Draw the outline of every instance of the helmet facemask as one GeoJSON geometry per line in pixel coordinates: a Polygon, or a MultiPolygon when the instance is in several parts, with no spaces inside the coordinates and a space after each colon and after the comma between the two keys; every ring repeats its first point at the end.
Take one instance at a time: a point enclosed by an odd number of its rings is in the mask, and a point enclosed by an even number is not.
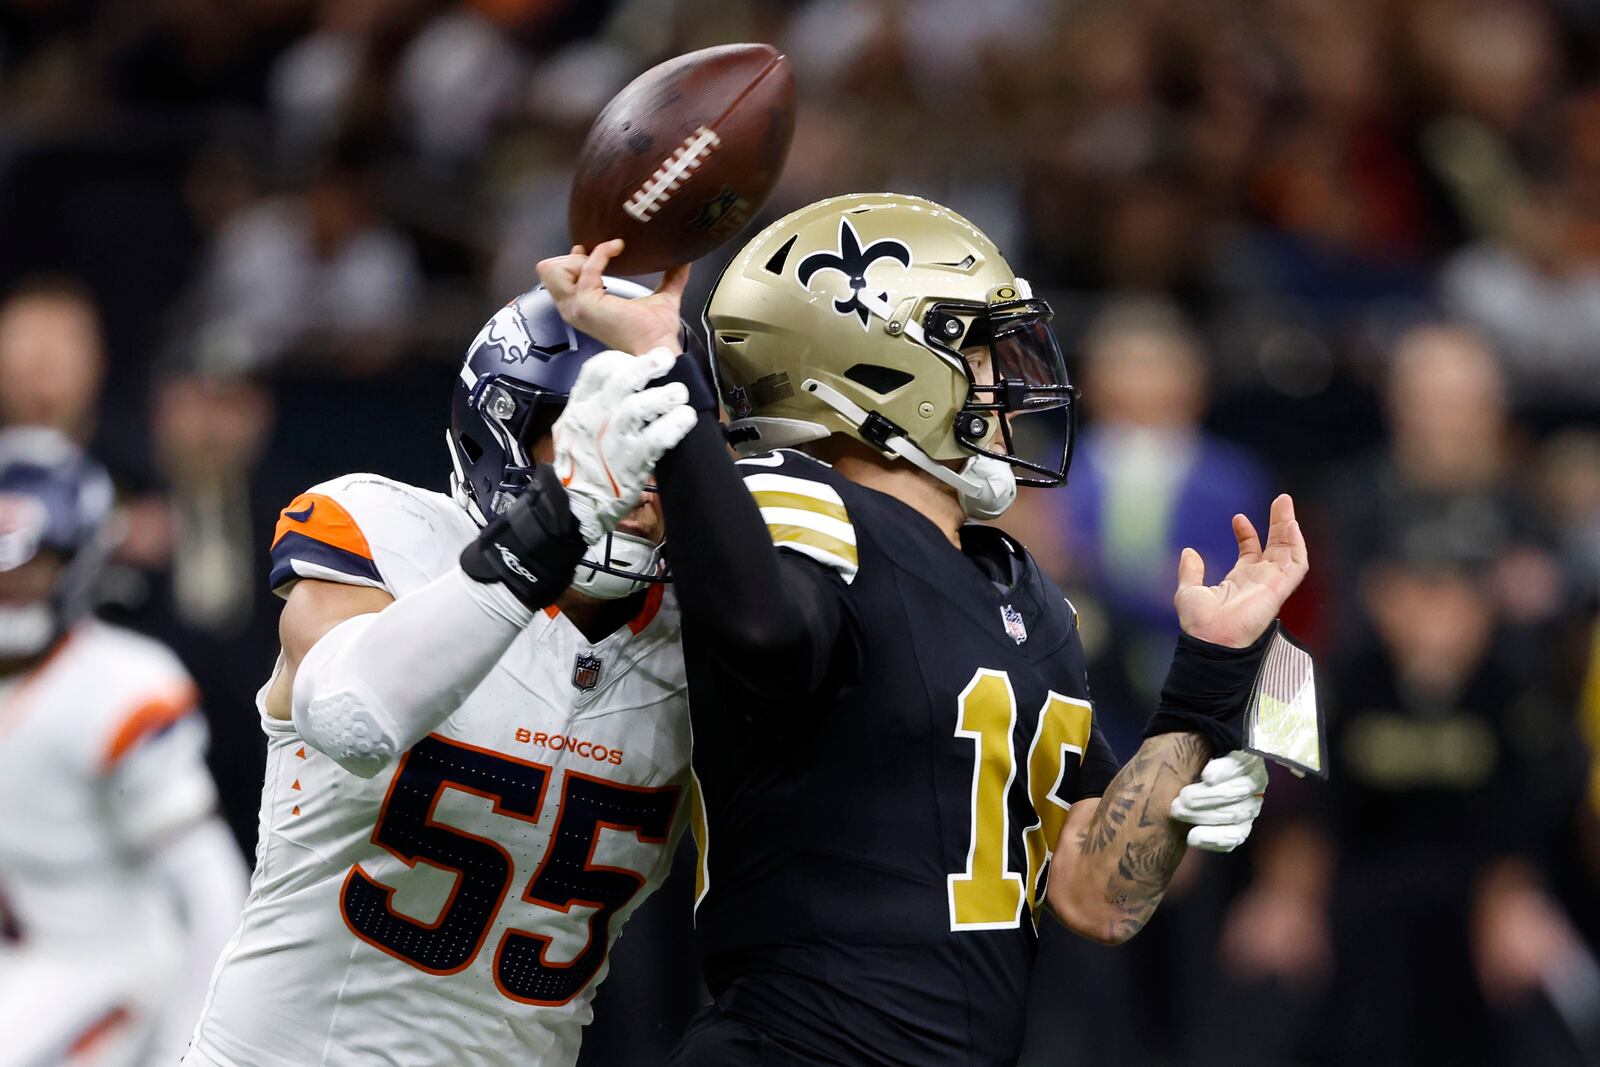
{"type": "Polygon", "coordinates": [[[953,425],[958,441],[973,453],[1007,463],[1015,468],[1019,485],[1050,488],[1065,484],[1076,434],[1078,389],[1069,383],[1062,352],[1050,324],[1053,314],[1047,302],[1036,297],[1009,298],[985,305],[952,301],[935,301],[922,317],[922,343],[958,368],[967,377],[967,397],[953,425]],[[1033,420],[1019,433],[1013,422],[1017,417],[1050,414],[1050,420],[1033,420]]]}
{"type": "MultiPolygon", "coordinates": [[[[469,404],[498,447],[505,461],[498,481],[490,497],[488,520],[504,512],[530,485],[536,462],[529,453],[533,443],[549,435],[566,402],[566,396],[503,377],[483,379],[474,389],[469,404]]],[[[587,549],[570,585],[575,590],[597,600],[620,599],[641,590],[649,584],[669,582],[661,567],[661,544],[639,536],[615,531],[587,549]]]]}
{"type": "Polygon", "coordinates": [[[490,496],[487,519],[504,512],[530,485],[536,464],[529,456],[528,445],[549,433],[564,406],[565,397],[517,381],[504,378],[485,378],[474,388],[470,404],[502,453],[505,461],[498,482],[490,496]]]}

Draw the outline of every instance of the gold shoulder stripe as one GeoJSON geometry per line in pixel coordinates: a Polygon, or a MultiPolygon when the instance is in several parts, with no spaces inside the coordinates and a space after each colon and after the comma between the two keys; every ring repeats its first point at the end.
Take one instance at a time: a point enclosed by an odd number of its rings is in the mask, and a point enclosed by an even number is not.
{"type": "Polygon", "coordinates": [[[803,494],[778,490],[755,490],[752,494],[760,508],[784,508],[812,512],[832,518],[845,523],[849,522],[848,512],[842,503],[836,503],[803,494]]]}
{"type": "Polygon", "coordinates": [[[857,546],[806,527],[786,524],[769,524],[768,528],[773,541],[778,544],[794,544],[808,546],[834,556],[854,567],[859,565],[857,546]]]}

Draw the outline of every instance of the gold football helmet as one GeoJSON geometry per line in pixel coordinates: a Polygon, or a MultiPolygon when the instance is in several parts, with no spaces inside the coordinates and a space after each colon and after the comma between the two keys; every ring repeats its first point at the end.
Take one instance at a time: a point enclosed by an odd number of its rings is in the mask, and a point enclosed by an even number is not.
{"type": "Polygon", "coordinates": [[[1070,465],[1077,392],[1068,380],[1047,303],[1035,297],[983,233],[956,212],[919,198],[895,194],[857,194],[821,200],[772,224],[745,245],[717,282],[706,307],[706,322],[717,389],[731,417],[730,439],[744,453],[791,446],[845,433],[915,465],[968,495],[999,467],[1014,484],[1060,486],[1070,465]],[[1012,417],[1048,410],[1062,417],[1053,432],[1013,435],[1012,417]]]}

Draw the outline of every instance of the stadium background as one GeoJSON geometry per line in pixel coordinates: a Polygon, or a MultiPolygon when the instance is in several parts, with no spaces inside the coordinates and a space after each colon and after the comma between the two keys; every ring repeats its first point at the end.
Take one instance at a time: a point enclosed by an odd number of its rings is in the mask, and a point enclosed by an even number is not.
{"type": "MultiPolygon", "coordinates": [[[[101,613],[170,641],[201,682],[227,818],[251,847],[264,746],[251,701],[274,656],[276,605],[263,583],[274,512],[310,483],[361,469],[443,489],[448,392],[464,345],[495,307],[533,282],[533,262],[564,247],[568,171],[588,121],[629,77],[669,54],[726,41],[771,40],[795,60],[802,101],[796,141],[768,218],[825,195],[876,188],[924,194],[969,214],[1053,303],[1089,417],[1071,485],[1007,516],[1081,608],[1102,720],[1125,756],[1152,701],[1172,634],[1170,594],[1176,549],[1194,543],[1215,566],[1232,557],[1226,518],[1243,503],[1259,521],[1272,490],[1293,491],[1308,522],[1315,570],[1290,615],[1324,663],[1336,779],[1327,789],[1276,778],[1256,838],[1235,858],[1193,856],[1151,927],[1127,949],[1102,950],[1047,930],[1029,1063],[1600,1063],[1596,800],[1587,741],[1600,741],[1600,693],[1586,694],[1600,557],[1600,10],[1594,0],[674,0],[0,0],[0,290],[0,420],[65,427],[114,469],[122,494],[121,545],[101,613]]],[[[698,997],[682,877],[629,926],[584,1049],[585,1067],[657,1062],[698,997]]],[[[689,303],[696,310],[721,262],[697,266],[689,303]]]]}

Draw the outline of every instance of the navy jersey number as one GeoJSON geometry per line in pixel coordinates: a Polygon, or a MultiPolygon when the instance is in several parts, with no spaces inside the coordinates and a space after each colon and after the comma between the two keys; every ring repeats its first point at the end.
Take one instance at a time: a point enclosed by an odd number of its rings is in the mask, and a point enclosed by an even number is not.
{"type": "MultiPolygon", "coordinates": [[[[456,881],[436,920],[428,924],[398,913],[392,907],[393,888],[374,879],[357,864],[349,870],[340,904],[346,923],[358,938],[422,971],[442,975],[459,973],[476,959],[511,886],[516,865],[508,851],[492,840],[434,821],[434,809],[448,788],[491,799],[496,814],[536,824],[551,775],[550,767],[432,735],[411,748],[396,771],[371,840],[410,867],[420,862],[454,873],[456,881]]],[[[634,788],[569,771],[549,846],[522,899],[565,913],[576,903],[592,906],[588,944],[572,962],[552,964],[543,959],[550,937],[522,930],[506,930],[495,953],[494,978],[503,995],[530,1003],[557,1005],[571,1001],[598,972],[606,956],[611,916],[637,893],[646,880],[637,872],[592,863],[602,828],[632,833],[646,843],[666,843],[678,795],[677,787],[634,788]]]]}

